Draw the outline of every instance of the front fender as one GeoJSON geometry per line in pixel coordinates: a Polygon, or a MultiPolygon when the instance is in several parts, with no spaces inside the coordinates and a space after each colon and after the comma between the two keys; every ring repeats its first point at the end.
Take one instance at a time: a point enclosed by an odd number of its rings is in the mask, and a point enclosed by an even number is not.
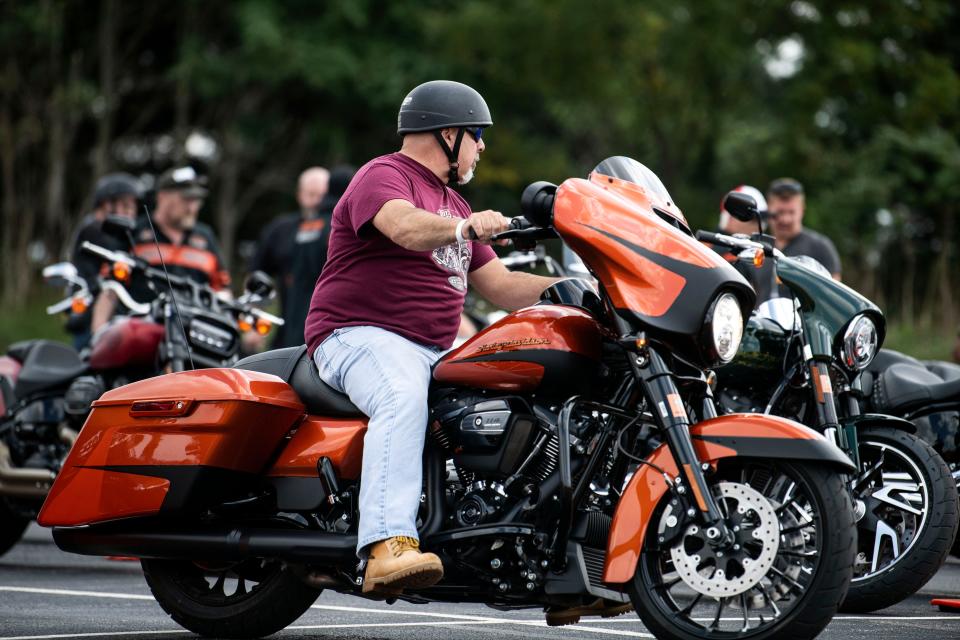
{"type": "MultiPolygon", "coordinates": [[[[801,460],[815,460],[835,467],[842,472],[853,473],[857,468],[840,449],[817,432],[801,424],[780,417],[758,414],[731,414],[707,420],[690,427],[691,438],[699,460],[713,464],[724,458],[743,457],[801,460]]],[[[617,506],[609,534],[603,580],[608,583],[625,583],[633,578],[646,532],[657,506],[668,490],[668,481],[659,469],[674,479],[679,475],[675,460],[666,445],[661,445],[646,459],[650,464],[641,465],[629,482],[617,506]]]]}
{"type": "Polygon", "coordinates": [[[860,415],[845,417],[840,419],[841,424],[845,427],[851,426],[859,430],[860,429],[870,427],[883,427],[901,430],[913,434],[917,433],[917,428],[915,424],[905,419],[895,416],[880,414],[864,414],[860,415]]]}

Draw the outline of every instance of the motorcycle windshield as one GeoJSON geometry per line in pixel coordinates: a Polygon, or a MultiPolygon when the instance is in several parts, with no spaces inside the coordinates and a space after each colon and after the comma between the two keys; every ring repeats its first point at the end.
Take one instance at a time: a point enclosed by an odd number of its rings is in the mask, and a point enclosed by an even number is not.
{"type": "Polygon", "coordinates": [[[650,199],[653,206],[661,212],[666,213],[680,221],[684,227],[689,228],[685,218],[680,210],[675,204],[666,187],[655,172],[636,160],[625,156],[612,156],[599,163],[594,169],[592,173],[611,177],[640,186],[650,199]]]}
{"type": "Polygon", "coordinates": [[[666,187],[655,173],[643,164],[631,158],[624,156],[613,156],[604,160],[595,167],[594,172],[636,184],[642,187],[657,198],[666,202],[672,202],[672,199],[666,187]]]}

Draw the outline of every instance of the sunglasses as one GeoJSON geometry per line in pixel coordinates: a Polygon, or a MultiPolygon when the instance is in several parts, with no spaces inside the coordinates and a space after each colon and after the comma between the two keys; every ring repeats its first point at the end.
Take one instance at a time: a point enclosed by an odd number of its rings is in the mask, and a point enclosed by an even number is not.
{"type": "Polygon", "coordinates": [[[464,128],[465,131],[473,138],[475,142],[479,143],[482,137],[483,127],[478,127],[474,128],[464,128]]]}

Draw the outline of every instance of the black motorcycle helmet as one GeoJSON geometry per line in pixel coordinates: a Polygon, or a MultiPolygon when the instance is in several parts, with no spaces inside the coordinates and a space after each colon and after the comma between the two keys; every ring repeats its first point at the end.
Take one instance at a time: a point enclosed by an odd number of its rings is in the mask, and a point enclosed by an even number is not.
{"type": "Polygon", "coordinates": [[[446,154],[450,163],[450,173],[449,182],[455,185],[459,178],[459,169],[458,158],[465,127],[488,127],[493,125],[492,117],[484,99],[477,91],[467,85],[458,82],[445,80],[436,80],[421,84],[412,90],[402,102],[398,116],[398,134],[403,135],[410,133],[427,132],[432,131],[446,154]],[[453,149],[444,141],[440,131],[447,128],[460,128],[453,149]]]}
{"type": "Polygon", "coordinates": [[[127,173],[120,172],[105,175],[98,180],[95,186],[93,208],[99,207],[103,202],[116,199],[125,196],[132,196],[138,199],[142,198],[142,188],[140,182],[133,176],[127,173]]]}

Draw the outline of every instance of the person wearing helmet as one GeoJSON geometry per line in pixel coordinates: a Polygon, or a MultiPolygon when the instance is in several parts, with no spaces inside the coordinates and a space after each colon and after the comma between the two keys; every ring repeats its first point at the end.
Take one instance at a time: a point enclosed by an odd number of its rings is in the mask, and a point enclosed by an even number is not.
{"type": "Polygon", "coordinates": [[[462,83],[440,80],[418,85],[403,100],[398,115],[398,134],[403,137],[400,151],[373,159],[358,170],[333,212],[326,265],[315,286],[305,326],[305,339],[323,380],[350,400],[370,418],[364,442],[357,553],[367,558],[363,591],[391,595],[406,588],[431,586],[443,577],[442,563],[434,553],[420,553],[416,521],[421,491],[421,461],[428,418],[427,396],[432,366],[456,338],[468,280],[479,293],[500,307],[515,309],[534,304],[555,279],[507,270],[489,245],[493,234],[507,230],[509,221],[496,210],[474,211],[452,186],[469,182],[486,147],[483,132],[494,123],[486,103],[478,92],[462,83]]]}
{"type": "MultiPolygon", "coordinates": [[[[87,242],[113,250],[125,249],[117,239],[103,232],[101,228],[103,221],[110,215],[120,216],[132,219],[136,219],[139,201],[142,195],[142,186],[134,176],[122,172],[105,175],[97,181],[94,191],[92,211],[84,217],[74,237],[70,260],[76,267],[80,276],[86,281],[89,291],[95,296],[99,289],[98,277],[102,267],[102,260],[81,250],[82,244],[87,242]]],[[[89,309],[81,314],[71,313],[67,323],[67,329],[74,337],[74,346],[80,350],[89,343],[91,332],[91,313],[89,309]]]]}
{"type": "MultiPolygon", "coordinates": [[[[733,266],[745,277],[757,293],[756,307],[769,299],[776,293],[775,280],[775,274],[772,261],[766,261],[759,269],[751,264],[746,264],[737,260],[737,256],[724,247],[715,247],[716,251],[732,262],[733,266]]],[[[721,201],[721,208],[717,232],[730,235],[739,234],[749,236],[758,232],[758,226],[756,220],[746,221],[737,220],[727,212],[721,201]]],[[[767,203],[762,193],[757,189],[749,185],[740,185],[731,191],[747,194],[755,199],[762,223],[766,220],[767,212],[767,203]]]]}

